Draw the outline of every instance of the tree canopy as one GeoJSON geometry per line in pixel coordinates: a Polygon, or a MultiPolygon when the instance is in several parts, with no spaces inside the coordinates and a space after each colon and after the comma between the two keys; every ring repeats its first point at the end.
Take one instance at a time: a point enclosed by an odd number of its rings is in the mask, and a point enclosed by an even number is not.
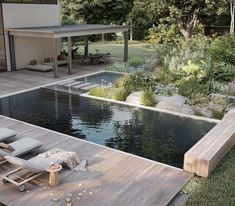
{"type": "Polygon", "coordinates": [[[146,22],[150,22],[153,24],[157,24],[161,21],[166,21],[171,23],[175,23],[178,27],[179,31],[182,33],[185,38],[190,38],[192,35],[198,23],[210,24],[212,22],[217,18],[228,10],[228,1],[226,0],[214,1],[216,0],[183,0],[185,1],[179,0],[149,0],[145,1],[141,0],[134,0],[134,6],[132,12],[131,18],[139,20],[137,19],[142,18],[138,15],[141,13],[145,13],[144,18],[146,22]]]}
{"type": "Polygon", "coordinates": [[[132,6],[133,0],[76,0],[72,1],[68,0],[61,0],[62,10],[62,17],[64,18],[68,18],[76,20],[83,23],[95,23],[112,24],[110,23],[120,24],[124,23],[126,20],[127,15],[129,14],[132,8],[132,6]]]}

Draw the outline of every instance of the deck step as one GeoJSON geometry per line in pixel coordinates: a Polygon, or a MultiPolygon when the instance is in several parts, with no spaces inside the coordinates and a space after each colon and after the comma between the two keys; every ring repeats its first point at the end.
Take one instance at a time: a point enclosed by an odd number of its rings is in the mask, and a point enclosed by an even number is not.
{"type": "Polygon", "coordinates": [[[97,84],[96,84],[92,84],[81,88],[82,91],[90,91],[88,90],[101,86],[97,84]]]}
{"type": "Polygon", "coordinates": [[[57,82],[57,87],[60,88],[64,88],[64,85],[69,84],[73,82],[75,82],[75,80],[67,80],[69,81],[65,81],[58,83],[57,82]]]}
{"type": "Polygon", "coordinates": [[[84,82],[78,81],[74,81],[76,82],[72,82],[64,85],[64,88],[69,89],[70,89],[74,86],[82,84],[84,82]]]}
{"type": "Polygon", "coordinates": [[[84,83],[74,86],[72,86],[72,90],[77,91],[82,89],[80,88],[86,87],[92,84],[90,83],[84,83]]]}

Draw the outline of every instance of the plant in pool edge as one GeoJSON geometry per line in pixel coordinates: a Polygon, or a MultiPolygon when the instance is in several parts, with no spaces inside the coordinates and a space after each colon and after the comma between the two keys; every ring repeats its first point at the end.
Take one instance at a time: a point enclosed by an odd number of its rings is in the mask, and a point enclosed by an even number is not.
{"type": "Polygon", "coordinates": [[[114,94],[115,101],[116,100],[121,101],[125,101],[128,96],[130,93],[129,91],[124,88],[116,88],[114,94]]]}
{"type": "Polygon", "coordinates": [[[114,98],[114,88],[102,86],[98,87],[97,87],[90,90],[90,95],[98,97],[100,97],[112,99],[114,98]]]}
{"type": "Polygon", "coordinates": [[[121,88],[126,90],[126,92],[130,94],[134,89],[135,91],[136,84],[135,86],[134,76],[132,75],[125,75],[119,78],[115,81],[115,87],[117,88],[121,88]]]}
{"type": "Polygon", "coordinates": [[[151,87],[146,88],[144,89],[141,97],[141,101],[143,105],[152,107],[155,106],[156,102],[155,98],[155,94],[151,87]]]}

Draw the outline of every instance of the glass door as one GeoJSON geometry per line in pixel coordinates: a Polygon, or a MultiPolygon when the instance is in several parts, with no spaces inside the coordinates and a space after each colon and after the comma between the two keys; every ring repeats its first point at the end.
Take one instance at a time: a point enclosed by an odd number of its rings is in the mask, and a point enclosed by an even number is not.
{"type": "Polygon", "coordinates": [[[7,71],[6,66],[6,59],[5,48],[4,35],[3,20],[2,5],[0,2],[0,72],[3,71],[7,71]]]}

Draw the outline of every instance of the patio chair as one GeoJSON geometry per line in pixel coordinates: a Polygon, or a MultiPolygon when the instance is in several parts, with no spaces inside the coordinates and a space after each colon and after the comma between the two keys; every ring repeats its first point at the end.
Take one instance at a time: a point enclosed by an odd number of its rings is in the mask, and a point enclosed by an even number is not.
{"type": "Polygon", "coordinates": [[[0,142],[5,141],[9,141],[7,140],[11,139],[17,135],[18,134],[14,131],[10,129],[6,128],[0,128],[0,142]]]}
{"type": "Polygon", "coordinates": [[[39,148],[44,144],[42,142],[29,138],[24,138],[13,142],[8,145],[13,148],[15,149],[12,151],[11,151],[4,149],[0,149],[0,164],[7,162],[5,158],[5,156],[11,156],[16,157],[21,156],[30,152],[34,151],[39,152],[39,148]]]}
{"type": "Polygon", "coordinates": [[[79,163],[79,159],[76,153],[74,152],[65,151],[60,149],[55,148],[39,155],[28,160],[21,159],[16,157],[8,156],[5,157],[6,160],[12,164],[17,166],[19,168],[17,168],[10,172],[2,176],[2,182],[5,183],[11,183],[17,186],[20,192],[23,192],[26,188],[26,183],[33,180],[34,179],[39,177],[47,172],[49,172],[52,163],[67,165],[70,169],[74,169],[79,163]],[[25,172],[24,176],[26,176],[27,177],[23,178],[22,173],[25,172]],[[16,175],[19,174],[20,176],[16,175]]]}

